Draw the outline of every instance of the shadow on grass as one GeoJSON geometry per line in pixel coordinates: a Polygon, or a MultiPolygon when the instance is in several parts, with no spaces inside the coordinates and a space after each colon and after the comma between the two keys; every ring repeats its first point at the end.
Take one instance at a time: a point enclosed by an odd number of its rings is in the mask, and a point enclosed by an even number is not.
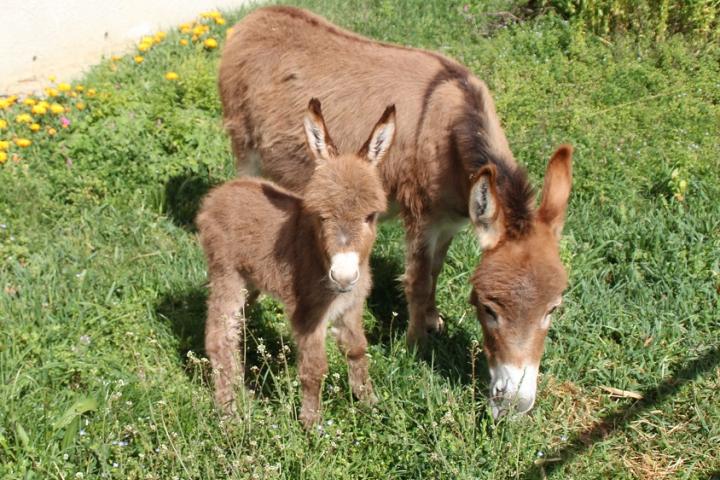
{"type": "MultiPolygon", "coordinates": [[[[293,352],[284,352],[283,345],[290,343],[289,339],[284,338],[266,317],[272,314],[272,309],[265,309],[258,303],[246,310],[247,324],[245,343],[245,379],[248,386],[257,390],[259,386],[263,394],[268,394],[276,389],[272,379],[278,375],[285,364],[277,361],[282,351],[290,365],[294,360],[293,352]],[[273,375],[263,376],[262,381],[250,373],[255,365],[260,371],[269,369],[273,375]],[[264,345],[265,352],[274,360],[268,361],[263,358],[258,349],[260,342],[264,345]]],[[[206,356],[204,345],[204,333],[207,314],[207,306],[208,290],[204,285],[181,292],[171,293],[164,296],[156,308],[156,314],[159,319],[167,323],[178,340],[178,353],[180,360],[185,366],[189,376],[194,377],[193,366],[188,363],[188,352],[191,351],[198,356],[206,356]]],[[[206,371],[205,380],[209,378],[206,371]]]]}
{"type": "Polygon", "coordinates": [[[172,220],[174,224],[188,231],[196,231],[194,221],[200,206],[200,202],[204,196],[215,184],[210,181],[207,175],[188,173],[171,178],[165,185],[165,196],[164,211],[167,216],[172,220]]]}
{"type": "MultiPolygon", "coordinates": [[[[404,341],[408,323],[407,304],[400,279],[404,268],[402,260],[398,257],[373,254],[370,260],[374,286],[367,302],[368,308],[377,320],[377,324],[366,331],[370,344],[380,344],[388,346],[395,341],[404,341]]],[[[430,335],[424,348],[417,352],[418,359],[432,365],[434,370],[449,381],[466,385],[476,382],[482,389],[489,382],[489,373],[486,360],[482,352],[475,356],[473,365],[473,347],[473,341],[482,342],[462,327],[454,327],[458,324],[454,318],[444,318],[449,329],[441,334],[430,335]]]]}
{"type": "Polygon", "coordinates": [[[396,340],[397,336],[402,334],[406,331],[408,322],[407,305],[400,278],[403,271],[402,261],[396,257],[384,256],[373,253],[370,260],[370,264],[373,280],[373,288],[367,300],[367,307],[378,322],[371,328],[365,331],[370,344],[379,344],[388,345],[396,340]]]}
{"type": "MultiPolygon", "coordinates": [[[[628,425],[648,410],[660,404],[677,393],[681,387],[690,382],[699,375],[715,368],[720,362],[720,347],[716,346],[706,353],[699,357],[682,365],[678,365],[674,368],[674,372],[656,387],[648,389],[642,392],[643,398],[602,418],[591,427],[577,433],[570,438],[567,445],[560,449],[547,453],[546,458],[559,458],[557,462],[530,466],[519,478],[525,479],[544,478],[556,472],[560,467],[585,451],[598,442],[602,441],[616,432],[626,429],[628,425]]],[[[718,472],[709,474],[709,478],[717,478],[718,472]]]]}

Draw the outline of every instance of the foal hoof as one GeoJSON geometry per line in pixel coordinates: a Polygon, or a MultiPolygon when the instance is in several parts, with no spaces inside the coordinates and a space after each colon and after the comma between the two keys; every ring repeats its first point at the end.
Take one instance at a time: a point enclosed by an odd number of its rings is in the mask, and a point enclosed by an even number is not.
{"type": "Polygon", "coordinates": [[[361,390],[353,392],[358,400],[367,405],[371,406],[377,404],[379,400],[378,399],[373,390],[372,387],[363,387],[361,390]]]}
{"type": "Polygon", "coordinates": [[[315,410],[307,409],[302,409],[299,418],[303,426],[306,430],[310,430],[314,426],[320,422],[321,418],[320,412],[315,410]]]}

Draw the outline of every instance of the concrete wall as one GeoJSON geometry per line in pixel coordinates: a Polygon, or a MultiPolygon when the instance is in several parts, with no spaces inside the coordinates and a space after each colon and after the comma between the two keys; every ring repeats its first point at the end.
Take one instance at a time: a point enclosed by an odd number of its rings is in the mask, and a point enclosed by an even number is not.
{"type": "Polygon", "coordinates": [[[48,75],[55,74],[59,80],[69,80],[81,74],[88,66],[99,62],[102,56],[126,52],[140,37],[193,19],[201,12],[216,9],[227,9],[250,3],[250,0],[1,0],[0,5],[0,95],[33,91],[46,84],[48,75]]]}

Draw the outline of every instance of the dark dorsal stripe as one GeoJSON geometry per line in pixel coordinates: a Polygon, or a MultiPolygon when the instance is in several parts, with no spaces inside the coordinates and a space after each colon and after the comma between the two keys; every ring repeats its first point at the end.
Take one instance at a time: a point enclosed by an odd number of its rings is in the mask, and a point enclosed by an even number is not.
{"type": "Polygon", "coordinates": [[[506,215],[506,234],[510,237],[521,236],[530,229],[534,213],[533,205],[536,193],[528,181],[526,170],[521,167],[513,168],[506,161],[491,154],[487,139],[482,132],[486,132],[484,110],[480,93],[473,88],[468,80],[470,73],[467,68],[441,55],[434,52],[376,41],[346,32],[319,20],[298,8],[286,6],[273,6],[266,9],[301,20],[315,27],[321,28],[327,32],[357,43],[370,44],[380,47],[421,53],[440,62],[441,68],[428,85],[423,95],[421,113],[416,128],[416,145],[419,140],[419,133],[424,123],[430,99],[439,86],[446,82],[453,82],[463,94],[466,108],[451,134],[451,153],[458,154],[468,178],[485,165],[492,163],[498,167],[498,189],[503,210],[506,215]]]}

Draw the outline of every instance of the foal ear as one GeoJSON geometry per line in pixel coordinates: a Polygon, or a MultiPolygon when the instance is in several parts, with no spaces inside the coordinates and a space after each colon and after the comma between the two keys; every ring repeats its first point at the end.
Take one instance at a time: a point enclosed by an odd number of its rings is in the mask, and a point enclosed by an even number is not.
{"type": "Polygon", "coordinates": [[[395,123],[395,106],[394,104],[387,107],[377,124],[375,126],[369,138],[361,148],[357,154],[362,158],[366,158],[372,165],[376,166],[383,158],[392,144],[396,128],[395,123]]]}
{"type": "Polygon", "coordinates": [[[498,243],[504,231],[503,213],[499,202],[496,184],[496,167],[490,164],[485,166],[476,174],[470,191],[469,202],[469,214],[476,231],[480,245],[483,250],[495,247],[498,243]]]}
{"type": "Polygon", "coordinates": [[[329,160],[337,155],[337,150],[327,130],[324,119],[322,114],[320,101],[316,98],[312,98],[309,103],[308,108],[303,123],[306,136],[307,145],[315,160],[324,161],[329,160]]]}
{"type": "Polygon", "coordinates": [[[572,180],[572,156],[573,148],[569,145],[561,145],[551,158],[546,171],[542,193],[542,200],[538,211],[539,219],[549,225],[555,235],[559,239],[561,235],[569,198],[572,180]]]}

